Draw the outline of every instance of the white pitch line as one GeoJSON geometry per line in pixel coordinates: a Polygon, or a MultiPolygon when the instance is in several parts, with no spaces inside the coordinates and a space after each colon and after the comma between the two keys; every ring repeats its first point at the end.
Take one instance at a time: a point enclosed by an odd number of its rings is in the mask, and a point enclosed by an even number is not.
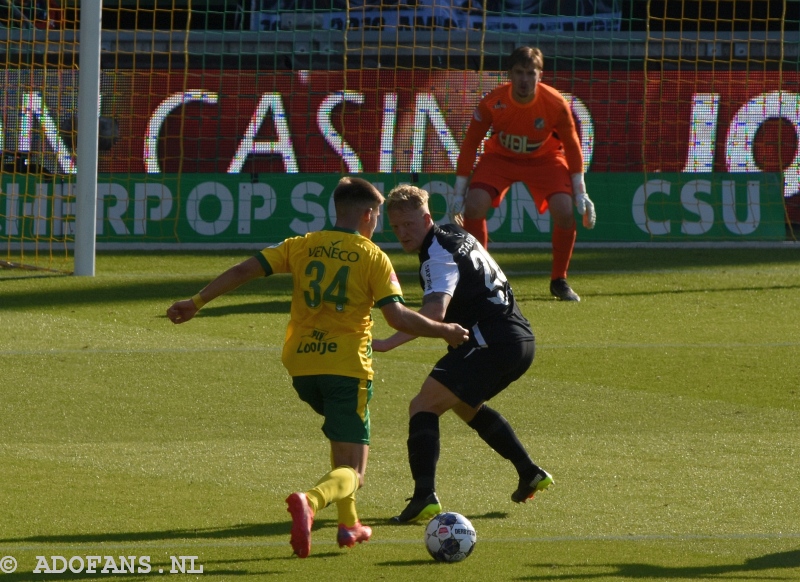
{"type": "Polygon", "coordinates": [[[597,344],[537,344],[537,349],[650,349],[673,348],[691,348],[695,349],[710,348],[716,349],[723,348],[763,348],[786,347],[796,347],[800,346],[800,342],[764,342],[756,343],[734,342],[728,342],[724,343],[645,343],[639,344],[619,343],[597,344]]]}
{"type": "Polygon", "coordinates": [[[91,354],[132,354],[165,353],[190,353],[227,352],[256,352],[273,351],[278,352],[283,349],[279,346],[241,346],[235,347],[163,348],[141,348],[137,349],[123,348],[79,348],[27,350],[16,350],[0,351],[0,356],[10,355],[15,356],[35,355],[40,356],[51,356],[86,353],[91,354]]]}
{"type": "MultiPolygon", "coordinates": [[[[667,267],[646,269],[593,269],[575,270],[574,276],[580,276],[629,275],[634,274],[638,275],[691,274],[701,273],[705,275],[730,271],[734,266],[715,267],[693,266],[671,268],[667,267]]],[[[160,273],[155,275],[151,272],[130,272],[118,273],[100,273],[97,278],[120,279],[151,279],[156,280],[173,279],[189,281],[197,279],[213,279],[219,273],[160,273]]],[[[551,271],[540,269],[513,269],[503,269],[505,274],[511,276],[539,276],[550,275],[551,271]]],[[[396,270],[396,274],[401,277],[415,277],[419,275],[419,271],[396,270]]],[[[697,291],[706,291],[705,287],[697,291]]]]}
{"type": "MultiPolygon", "coordinates": [[[[72,348],[21,350],[0,350],[0,356],[55,356],[73,354],[144,354],[175,353],[179,354],[208,353],[279,352],[282,346],[263,346],[211,347],[137,348],[72,348]]],[[[800,341],[768,342],[753,343],[737,342],[715,343],[625,343],[577,344],[547,344],[537,343],[537,350],[590,349],[594,350],[613,349],[675,349],[679,348],[702,349],[740,349],[800,347],[800,341]]],[[[430,351],[443,351],[441,346],[407,346],[405,350],[430,351]]]]}
{"type": "MultiPolygon", "coordinates": [[[[668,541],[679,542],[800,539],[800,532],[786,532],[782,533],[741,533],[719,534],[646,534],[614,535],[563,536],[500,538],[477,538],[481,544],[491,543],[573,543],[596,542],[638,542],[668,541]]],[[[288,540],[272,541],[247,540],[235,541],[218,541],[187,539],[177,540],[172,544],[161,541],[134,541],[122,543],[107,543],[100,541],[22,545],[12,544],[0,545],[0,551],[39,551],[45,549],[72,549],[80,547],[101,548],[105,550],[115,549],[136,548],[162,549],[166,550],[190,546],[194,548],[257,547],[283,547],[288,545],[288,540]]],[[[371,539],[369,545],[416,545],[421,541],[414,539],[371,539]]],[[[314,546],[333,546],[336,542],[329,540],[319,540],[315,537],[314,546]]]]}

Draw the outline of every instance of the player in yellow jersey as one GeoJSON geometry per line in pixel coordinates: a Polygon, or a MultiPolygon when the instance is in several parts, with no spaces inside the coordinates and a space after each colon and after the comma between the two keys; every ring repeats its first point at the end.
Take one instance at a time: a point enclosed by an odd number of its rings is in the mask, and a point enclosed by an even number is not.
{"type": "Polygon", "coordinates": [[[370,438],[369,402],[372,394],[371,335],[373,306],[379,307],[388,323],[395,329],[416,335],[444,338],[454,348],[470,338],[468,331],[457,324],[435,322],[403,306],[402,291],[389,259],[370,239],[376,227],[384,197],[371,183],[359,178],[346,177],[341,179],[333,194],[337,218],[333,228],[286,239],[222,273],[192,298],[176,302],[166,312],[173,324],[191,320],[205,304],[255,278],[278,273],[291,273],[293,280],[291,315],[283,346],[282,361],[291,376],[297,394],[325,419],[321,428],[330,442],[333,469],[319,480],[315,487],[305,492],[292,493],[286,500],[293,521],[290,543],[296,555],[304,559],[310,552],[312,525],[315,513],[333,502],[337,504],[339,523],[337,538],[340,547],[350,547],[370,539],[373,530],[359,522],[355,504],[355,492],[364,482],[370,438]]]}
{"type": "Polygon", "coordinates": [[[594,205],[587,195],[584,178],[582,150],[569,105],[557,90],[540,82],[543,66],[543,55],[539,49],[522,46],[513,51],[508,60],[509,82],[494,89],[481,99],[472,117],[457,160],[455,191],[449,215],[459,222],[458,216],[463,214],[463,227],[488,249],[486,216],[490,207],[498,207],[509,188],[514,182],[524,182],[541,214],[549,208],[553,221],[552,246],[553,257],[550,292],[560,300],[580,301],[579,297],[567,283],[567,273],[576,238],[576,224],[573,213],[573,203],[583,217],[583,225],[591,230],[595,224],[594,205]],[[485,152],[475,166],[477,151],[491,127],[492,135],[485,143],[485,152]]]}

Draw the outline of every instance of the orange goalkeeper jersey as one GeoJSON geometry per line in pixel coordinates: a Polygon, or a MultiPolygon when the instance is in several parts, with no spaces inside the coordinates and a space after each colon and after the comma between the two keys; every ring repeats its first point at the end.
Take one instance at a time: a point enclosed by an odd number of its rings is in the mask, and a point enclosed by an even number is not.
{"type": "Polygon", "coordinates": [[[460,151],[457,163],[456,174],[460,176],[469,176],[472,172],[478,148],[491,127],[492,133],[485,146],[485,152],[498,154],[512,158],[529,159],[546,156],[557,151],[562,144],[570,173],[583,173],[583,157],[577,132],[569,104],[557,90],[547,85],[538,83],[534,100],[522,105],[513,99],[511,83],[507,83],[496,88],[483,97],[474,112],[460,151]]]}

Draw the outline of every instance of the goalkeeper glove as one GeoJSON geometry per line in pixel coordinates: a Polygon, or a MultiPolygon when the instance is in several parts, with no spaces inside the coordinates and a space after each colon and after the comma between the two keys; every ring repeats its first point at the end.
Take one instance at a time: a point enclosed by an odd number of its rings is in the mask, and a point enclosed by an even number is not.
{"type": "Polygon", "coordinates": [[[586,188],[582,172],[571,175],[573,186],[574,202],[579,214],[583,217],[582,221],[585,228],[590,229],[594,228],[596,221],[596,216],[594,204],[588,196],[586,192],[586,188]]]}
{"type": "Polygon", "coordinates": [[[468,177],[456,176],[453,194],[448,198],[448,221],[461,225],[463,221],[464,202],[468,183],[468,177]]]}

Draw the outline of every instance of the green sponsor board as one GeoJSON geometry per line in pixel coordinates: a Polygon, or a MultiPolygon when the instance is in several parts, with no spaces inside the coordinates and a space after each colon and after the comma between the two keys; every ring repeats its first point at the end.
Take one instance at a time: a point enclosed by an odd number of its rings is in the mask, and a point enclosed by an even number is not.
{"type": "MultiPolygon", "coordinates": [[[[336,217],[332,194],[340,176],[333,174],[215,174],[157,175],[144,174],[125,176],[101,175],[98,186],[97,239],[99,243],[142,243],[267,244],[331,226],[336,217]]],[[[587,189],[597,208],[597,225],[592,231],[579,226],[578,240],[602,242],[782,240],[785,235],[781,174],[648,174],[599,173],[586,175],[587,189]]],[[[74,234],[75,178],[48,177],[44,180],[30,176],[19,179],[4,177],[0,194],[0,237],[9,241],[48,238],[69,240],[74,234]]],[[[489,236],[493,242],[549,242],[552,224],[548,213],[539,216],[524,185],[516,183],[488,217],[489,236]]],[[[361,174],[385,193],[401,182],[413,183],[431,192],[431,209],[435,220],[442,221],[451,194],[454,174],[361,174]]],[[[377,242],[396,242],[384,214],[374,237],[377,242]]]]}
{"type": "Polygon", "coordinates": [[[9,243],[41,241],[70,241],[74,239],[74,176],[48,175],[44,176],[27,174],[19,175],[1,173],[0,178],[0,240],[9,243]]]}

